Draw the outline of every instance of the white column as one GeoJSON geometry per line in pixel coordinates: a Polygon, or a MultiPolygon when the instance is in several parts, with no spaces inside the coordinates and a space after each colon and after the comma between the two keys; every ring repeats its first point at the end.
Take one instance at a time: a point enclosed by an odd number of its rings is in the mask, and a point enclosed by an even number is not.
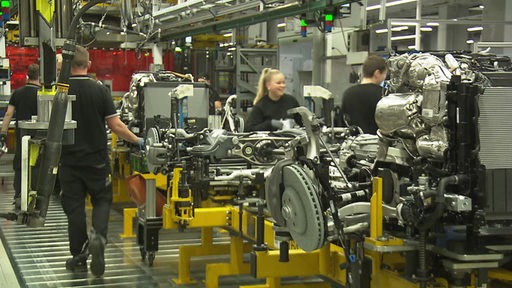
{"type": "Polygon", "coordinates": [[[419,22],[422,18],[422,2],[421,0],[417,0],[416,11],[416,20],[418,20],[418,23],[416,23],[415,30],[415,49],[417,50],[421,50],[421,23],[419,22]]]}
{"type": "Polygon", "coordinates": [[[163,63],[162,51],[162,47],[159,44],[155,43],[154,42],[152,49],[153,59],[153,63],[158,65],[162,65],[163,63]]]}

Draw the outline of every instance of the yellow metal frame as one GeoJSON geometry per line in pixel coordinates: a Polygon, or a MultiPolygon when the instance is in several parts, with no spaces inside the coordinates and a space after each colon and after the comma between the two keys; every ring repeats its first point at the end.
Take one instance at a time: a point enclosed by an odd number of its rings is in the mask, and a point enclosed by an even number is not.
{"type": "Polygon", "coordinates": [[[289,251],[289,262],[279,262],[280,254],[278,250],[260,251],[254,251],[255,265],[254,270],[256,273],[255,277],[259,279],[266,279],[266,283],[261,285],[256,285],[240,286],[246,288],[274,288],[285,287],[289,288],[302,287],[331,287],[330,283],[321,282],[297,284],[281,284],[281,278],[298,276],[305,277],[312,277],[320,275],[327,276],[340,282],[345,283],[345,273],[336,273],[336,267],[345,262],[345,258],[338,246],[329,243],[320,249],[307,253],[300,249],[294,249],[289,251]]]}
{"type": "Polygon", "coordinates": [[[55,1],[41,0],[36,0],[36,11],[38,11],[48,24],[52,24],[55,11],[55,1]]]}
{"type": "MultiPolygon", "coordinates": [[[[178,284],[189,284],[197,282],[190,277],[190,268],[191,258],[197,256],[225,255],[231,252],[238,252],[238,250],[231,247],[233,245],[238,245],[237,240],[233,241],[229,244],[213,244],[213,227],[205,227],[201,229],[201,245],[188,245],[180,246],[179,250],[178,277],[172,280],[178,284]]],[[[233,269],[231,268],[220,267],[218,272],[214,270],[214,272],[219,274],[226,275],[226,270],[229,274],[233,269]]],[[[241,256],[243,257],[243,253],[247,253],[251,250],[251,246],[247,243],[243,243],[243,252],[241,256]]],[[[235,259],[240,257],[240,255],[235,254],[231,257],[235,259]]],[[[237,265],[238,265],[238,261],[232,261],[237,265]]]]}
{"type": "Polygon", "coordinates": [[[125,178],[130,175],[131,171],[129,161],[127,156],[129,152],[129,149],[124,147],[118,149],[117,142],[117,135],[114,133],[112,133],[110,157],[111,169],[112,176],[111,179],[112,182],[113,200],[114,203],[123,202],[129,202],[130,199],[126,192],[127,190],[125,178]],[[114,169],[114,163],[116,159],[119,161],[119,169],[114,169]]]}
{"type": "Polygon", "coordinates": [[[137,213],[138,208],[124,208],[123,211],[123,233],[119,234],[120,238],[133,238],[137,236],[133,232],[133,220],[137,213]]]}
{"type": "MultiPolygon", "coordinates": [[[[190,277],[190,264],[193,257],[215,255],[230,255],[230,260],[226,263],[211,263],[206,266],[205,288],[218,288],[220,276],[248,274],[252,271],[257,279],[266,279],[266,284],[240,286],[244,288],[269,288],[330,287],[329,283],[324,282],[303,284],[281,284],[281,277],[301,277],[324,276],[343,285],[346,284],[346,270],[341,270],[340,265],[346,262],[345,255],[342,247],[329,243],[320,249],[310,252],[306,252],[300,249],[289,249],[289,262],[280,262],[272,222],[265,220],[264,229],[264,242],[269,248],[265,251],[252,251],[251,243],[257,238],[257,215],[243,207],[241,211],[239,206],[206,207],[216,203],[209,203],[186,214],[188,218],[176,217],[176,201],[192,201],[190,191],[186,198],[178,198],[178,189],[181,170],[175,172],[168,190],[168,202],[163,208],[163,229],[177,229],[186,220],[186,227],[201,227],[201,244],[180,246],[179,254],[178,277],[172,280],[178,284],[188,284],[196,282],[190,277]],[[213,244],[213,227],[221,227],[231,231],[231,240],[229,244],[213,244]],[[245,263],[243,259],[244,253],[252,252],[252,263],[245,263]]],[[[371,258],[372,262],[371,288],[388,287],[413,288],[420,287],[418,283],[414,283],[406,279],[400,274],[405,260],[400,252],[382,252],[365,249],[365,256],[371,258]]],[[[364,241],[374,246],[403,246],[403,239],[383,236],[382,185],[382,178],[375,177],[373,181],[373,193],[370,203],[370,235],[364,241]]],[[[509,271],[493,270],[489,274],[489,278],[500,279],[512,281],[509,271]]],[[[449,287],[446,279],[435,279],[435,283],[428,287],[449,287]]],[[[125,235],[130,235],[131,231],[125,222],[125,235]]],[[[132,217],[131,211],[125,211],[125,217],[132,217]]],[[[293,248],[293,241],[289,244],[293,248]]]]}

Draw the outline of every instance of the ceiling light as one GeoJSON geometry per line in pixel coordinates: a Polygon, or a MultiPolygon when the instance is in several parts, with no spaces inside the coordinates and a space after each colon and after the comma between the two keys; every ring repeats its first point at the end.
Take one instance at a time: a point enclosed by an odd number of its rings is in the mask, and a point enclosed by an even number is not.
{"type": "Polygon", "coordinates": [[[425,24],[428,26],[439,26],[439,23],[437,22],[429,22],[425,24]]]}
{"type": "Polygon", "coordinates": [[[278,29],[279,28],[283,28],[286,27],[286,23],[284,22],[277,24],[278,29]]]}
{"type": "Polygon", "coordinates": [[[466,29],[468,32],[481,31],[483,30],[483,27],[481,26],[473,26],[475,27],[470,27],[466,29]]]}
{"type": "Polygon", "coordinates": [[[224,37],[231,37],[234,35],[232,34],[234,33],[231,32],[223,34],[224,37]]]}
{"type": "Polygon", "coordinates": [[[392,26],[391,31],[403,31],[408,29],[408,26],[395,26],[397,27],[393,27],[392,26]]]}
{"type": "Polygon", "coordinates": [[[403,25],[408,26],[416,26],[416,23],[414,22],[407,22],[397,21],[395,22],[391,22],[391,25],[400,25],[405,26],[403,25]]]}
{"type": "MultiPolygon", "coordinates": [[[[404,4],[412,2],[416,2],[418,0],[398,0],[400,1],[388,2],[387,2],[385,6],[388,7],[394,6],[402,4],[404,4]]],[[[379,4],[376,5],[368,6],[366,8],[367,11],[379,9],[382,6],[379,4]]]]}
{"type": "Polygon", "coordinates": [[[403,36],[395,36],[391,37],[391,40],[395,41],[400,40],[414,39],[417,36],[415,35],[405,35],[403,36]]]}
{"type": "Polygon", "coordinates": [[[473,39],[469,39],[465,41],[467,42],[465,43],[469,44],[473,44],[475,41],[473,39]]]}
{"type": "Polygon", "coordinates": [[[420,31],[426,32],[430,32],[434,30],[433,29],[432,27],[424,26],[420,28],[420,31]]]}
{"type": "Polygon", "coordinates": [[[387,33],[388,31],[389,30],[385,28],[383,29],[377,29],[375,32],[379,34],[382,33],[387,33]]]}
{"type": "Polygon", "coordinates": [[[416,49],[416,45],[411,45],[407,47],[407,48],[411,50],[416,49]]]}
{"type": "Polygon", "coordinates": [[[471,7],[470,6],[468,10],[471,11],[482,11],[485,7],[484,5],[480,4],[478,5],[476,5],[471,7]]]}

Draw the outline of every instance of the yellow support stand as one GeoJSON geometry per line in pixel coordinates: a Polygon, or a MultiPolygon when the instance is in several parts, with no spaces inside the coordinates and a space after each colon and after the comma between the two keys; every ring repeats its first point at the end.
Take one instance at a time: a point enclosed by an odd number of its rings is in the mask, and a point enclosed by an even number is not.
{"type": "Polygon", "coordinates": [[[219,288],[219,277],[222,276],[234,275],[249,274],[250,272],[250,263],[243,263],[243,254],[250,251],[252,249],[251,245],[243,242],[243,238],[238,236],[232,236],[230,244],[230,263],[220,263],[208,264],[206,268],[206,284],[205,282],[207,288],[219,288]]]}
{"type": "Polygon", "coordinates": [[[328,288],[332,286],[328,283],[322,282],[281,284],[281,277],[312,277],[322,274],[320,270],[320,261],[329,259],[323,259],[324,254],[329,252],[329,244],[322,248],[311,252],[305,252],[300,249],[289,250],[289,262],[279,262],[280,255],[278,250],[255,252],[255,262],[251,264],[255,265],[256,278],[266,278],[266,284],[241,286],[241,288],[282,288],[280,287],[293,288],[311,287],[318,288],[328,288]]]}
{"type": "Polygon", "coordinates": [[[220,255],[229,253],[229,244],[213,244],[213,227],[205,227],[201,229],[201,245],[192,245],[180,246],[179,251],[178,274],[178,278],[172,280],[177,284],[191,284],[197,282],[190,278],[190,268],[191,258],[195,256],[220,255]]]}
{"type": "Polygon", "coordinates": [[[125,181],[126,177],[130,176],[131,170],[129,159],[129,148],[125,147],[117,147],[117,136],[114,132],[112,135],[112,141],[110,155],[111,159],[112,183],[113,199],[113,203],[119,203],[130,202],[130,198],[127,193],[127,189],[125,181]]]}
{"type": "Polygon", "coordinates": [[[370,238],[376,239],[381,236],[383,232],[382,195],[382,178],[378,177],[374,177],[372,181],[372,190],[373,194],[370,201],[371,209],[370,217],[371,221],[370,226],[370,238]]]}
{"type": "Polygon", "coordinates": [[[495,269],[489,270],[488,277],[491,279],[501,280],[503,281],[512,282],[512,274],[510,271],[510,270],[503,269],[499,268],[501,269],[495,269]]]}
{"type": "Polygon", "coordinates": [[[280,287],[287,288],[331,288],[332,286],[328,283],[323,283],[319,282],[313,283],[308,283],[286,284],[281,284],[281,278],[277,277],[273,277],[275,278],[268,278],[266,279],[266,283],[261,285],[256,285],[240,286],[240,288],[282,288],[280,287]]]}
{"type": "Polygon", "coordinates": [[[133,238],[136,236],[133,232],[133,220],[137,213],[138,208],[124,208],[123,211],[123,233],[119,235],[121,239],[122,238],[133,238]]]}

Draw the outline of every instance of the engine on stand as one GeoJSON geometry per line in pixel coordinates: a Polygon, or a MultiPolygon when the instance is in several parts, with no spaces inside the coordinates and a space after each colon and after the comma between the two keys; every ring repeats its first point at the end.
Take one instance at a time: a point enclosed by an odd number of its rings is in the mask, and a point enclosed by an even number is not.
{"type": "Polygon", "coordinates": [[[378,135],[360,134],[360,129],[325,127],[322,121],[304,107],[289,109],[299,127],[273,132],[240,133],[209,129],[193,132],[166,124],[147,129],[146,135],[148,171],[168,176],[167,197],[162,216],[164,228],[209,227],[220,224],[245,239],[258,235],[251,260],[256,276],[264,267],[257,264],[274,259],[271,253],[267,253],[272,245],[263,243],[264,220],[271,223],[274,243],[279,250],[279,263],[292,263],[298,248],[305,255],[325,255],[317,272],[347,287],[486,287],[496,275],[495,269],[508,265],[509,254],[498,246],[510,240],[505,232],[496,233],[507,221],[488,222],[487,217],[486,167],[481,163],[479,123],[481,97],[491,82],[464,57],[447,53],[440,57],[427,53],[390,56],[388,92],[377,105],[375,117],[379,128],[378,135]],[[226,211],[238,213],[238,222],[233,215],[217,219],[208,215],[225,215],[226,211]],[[258,220],[242,220],[247,210],[254,212],[258,220]],[[254,226],[259,232],[244,234],[254,226]],[[321,270],[334,263],[334,270],[321,270]]]}
{"type": "Polygon", "coordinates": [[[364,251],[403,251],[406,269],[402,273],[403,277],[424,287],[436,284],[435,277],[442,277],[453,287],[466,287],[472,283],[477,287],[484,287],[488,280],[488,267],[499,267],[505,256],[485,247],[494,241],[487,233],[481,233],[487,225],[485,217],[485,169],[479,159],[478,108],[479,97],[485,88],[485,77],[458,62],[450,53],[444,59],[425,53],[389,57],[390,76],[389,93],[378,103],[375,116],[379,129],[378,135],[352,135],[347,130],[342,138],[337,139],[342,145],[331,145],[333,132],[323,131],[312,116],[303,111],[299,112],[305,125],[309,141],[305,154],[295,153],[296,158],[283,160],[276,165],[266,182],[267,205],[275,221],[276,231],[295,241],[305,252],[319,249],[328,242],[337,243],[343,248],[346,257],[347,287],[370,287],[371,261],[364,251]],[[374,178],[382,178],[382,210],[375,210],[373,200],[378,189],[374,178]],[[384,223],[382,234],[373,232],[375,211],[381,211],[379,216],[384,223]],[[399,245],[390,244],[399,239],[399,245]]]}

